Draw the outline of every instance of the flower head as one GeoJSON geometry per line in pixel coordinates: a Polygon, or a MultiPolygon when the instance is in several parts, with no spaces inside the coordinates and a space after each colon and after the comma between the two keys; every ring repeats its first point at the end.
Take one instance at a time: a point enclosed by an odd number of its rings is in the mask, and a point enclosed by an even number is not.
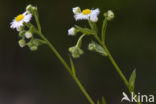
{"type": "Polygon", "coordinates": [[[99,13],[100,13],[100,10],[98,8],[93,10],[87,9],[85,9],[80,13],[75,14],[74,16],[76,20],[91,20],[93,22],[97,22],[99,13]]]}
{"type": "Polygon", "coordinates": [[[13,18],[13,22],[12,20],[10,28],[15,29],[16,28],[17,29],[21,27],[22,25],[23,27],[23,23],[28,23],[31,19],[32,18],[32,14],[27,14],[29,13],[25,12],[24,13],[19,15],[16,17],[15,18],[14,20],[13,18]]]}
{"type": "Polygon", "coordinates": [[[77,30],[73,27],[68,30],[68,35],[74,36],[77,32],[77,30]]]}

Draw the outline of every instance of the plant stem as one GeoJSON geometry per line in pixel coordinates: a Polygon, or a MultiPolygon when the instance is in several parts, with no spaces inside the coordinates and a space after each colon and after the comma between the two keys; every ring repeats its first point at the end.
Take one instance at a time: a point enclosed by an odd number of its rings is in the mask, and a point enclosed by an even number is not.
{"type": "Polygon", "coordinates": [[[80,82],[78,78],[74,75],[73,74],[70,67],[69,67],[65,61],[60,55],[51,43],[45,38],[43,34],[40,34],[41,38],[47,42],[47,44],[57,57],[68,71],[69,73],[76,83],[87,99],[90,103],[91,104],[96,104],[94,102],[87,92],[83,86],[80,82]]]}
{"type": "Polygon", "coordinates": [[[107,45],[103,45],[103,47],[106,51],[108,55],[108,57],[111,62],[117,71],[120,76],[123,80],[126,86],[129,88],[129,84],[126,78],[122,72],[119,67],[116,63],[109,51],[106,46],[107,45]]]}
{"type": "Polygon", "coordinates": [[[102,33],[100,34],[102,34],[101,38],[104,43],[105,40],[106,29],[107,27],[107,22],[108,22],[106,18],[105,18],[103,22],[102,29],[102,33]]]}
{"type": "Polygon", "coordinates": [[[85,89],[79,80],[72,71],[72,70],[68,65],[66,62],[58,52],[55,48],[43,34],[42,35],[41,28],[38,17],[37,15],[34,15],[37,25],[38,29],[38,33],[40,37],[44,40],[52,51],[64,66],[67,70],[71,76],[78,86],[84,95],[90,103],[91,104],[96,104],[94,102],[85,89]]]}
{"type": "MultiPolygon", "coordinates": [[[[115,68],[121,78],[129,90],[129,92],[134,94],[135,96],[135,92],[130,90],[129,83],[125,76],[122,72],[121,70],[113,58],[111,54],[107,48],[104,42],[100,40],[100,38],[96,35],[94,36],[99,43],[100,43],[107,53],[108,55],[108,57],[111,62],[115,68]]],[[[138,102],[138,98],[136,96],[137,104],[141,104],[142,103],[138,102]]]]}

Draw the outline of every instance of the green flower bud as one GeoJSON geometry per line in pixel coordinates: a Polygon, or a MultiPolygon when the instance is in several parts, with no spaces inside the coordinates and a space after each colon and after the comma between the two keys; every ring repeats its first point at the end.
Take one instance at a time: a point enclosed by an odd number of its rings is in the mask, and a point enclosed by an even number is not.
{"type": "Polygon", "coordinates": [[[26,41],[24,39],[20,39],[22,40],[18,40],[20,41],[18,42],[20,47],[22,48],[26,45],[26,41]]]}
{"type": "Polygon", "coordinates": [[[74,7],[72,10],[74,14],[81,13],[81,11],[80,7],[74,7]]]}
{"type": "Polygon", "coordinates": [[[114,19],[115,16],[114,15],[113,11],[109,10],[108,9],[107,13],[104,13],[104,15],[109,22],[111,20],[114,19]]]}
{"type": "Polygon", "coordinates": [[[69,48],[69,52],[71,52],[73,58],[79,58],[81,54],[82,55],[84,53],[82,49],[81,50],[78,46],[74,46],[69,48]]]}
{"type": "Polygon", "coordinates": [[[31,46],[30,49],[31,51],[35,51],[39,48],[38,47],[34,45],[35,46],[31,46]]]}
{"type": "Polygon", "coordinates": [[[38,9],[30,4],[26,7],[26,11],[29,13],[32,13],[33,15],[34,11],[38,11],[36,10],[38,9]]]}
{"type": "Polygon", "coordinates": [[[20,37],[24,37],[25,31],[25,30],[21,31],[20,30],[19,35],[20,37]]]}
{"type": "Polygon", "coordinates": [[[34,7],[30,4],[26,7],[26,11],[31,12],[32,11],[32,7],[34,7]]]}
{"type": "Polygon", "coordinates": [[[36,51],[38,49],[39,45],[45,44],[45,41],[38,39],[31,39],[33,40],[29,40],[31,41],[27,43],[28,48],[29,47],[31,51],[36,51]]]}
{"type": "Polygon", "coordinates": [[[15,29],[19,32],[20,32],[24,29],[21,27],[19,27],[15,29]]]}
{"type": "Polygon", "coordinates": [[[96,49],[96,45],[91,43],[90,43],[88,47],[88,48],[90,51],[94,51],[96,49]]]}

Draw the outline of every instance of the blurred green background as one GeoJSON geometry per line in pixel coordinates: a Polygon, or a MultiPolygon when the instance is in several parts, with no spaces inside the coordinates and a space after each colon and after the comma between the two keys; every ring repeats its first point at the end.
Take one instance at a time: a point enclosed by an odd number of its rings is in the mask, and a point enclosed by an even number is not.
{"type": "MultiPolygon", "coordinates": [[[[67,30],[72,26],[76,24],[81,24],[81,26],[86,26],[86,22],[75,22],[73,17],[72,8],[79,5],[82,9],[89,8],[100,8],[101,12],[99,21],[97,26],[101,27],[103,17],[102,14],[108,10],[113,10],[115,14],[115,19],[109,23],[107,30],[107,41],[108,47],[113,56],[128,79],[133,69],[137,68],[136,92],[149,95],[151,94],[156,95],[156,50],[155,46],[156,42],[156,0],[0,0],[0,66],[0,104],[72,104],[88,104],[88,102],[74,82],[59,61],[50,50],[47,46],[41,46],[38,51],[32,52],[27,48],[19,48],[18,43],[19,38],[18,33],[14,30],[10,29],[10,23],[15,16],[24,12],[26,6],[29,4],[37,5],[39,10],[40,20],[44,35],[50,40],[65,59],[69,62],[68,55],[69,55],[68,48],[76,44],[77,38],[80,36],[72,37],[67,36],[67,30]]],[[[85,52],[79,59],[74,60],[78,75],[79,78],[91,96],[95,101],[102,96],[104,96],[108,104],[121,104],[122,92],[129,92],[108,59],[87,50],[89,39],[85,38],[83,45],[85,52]]]]}

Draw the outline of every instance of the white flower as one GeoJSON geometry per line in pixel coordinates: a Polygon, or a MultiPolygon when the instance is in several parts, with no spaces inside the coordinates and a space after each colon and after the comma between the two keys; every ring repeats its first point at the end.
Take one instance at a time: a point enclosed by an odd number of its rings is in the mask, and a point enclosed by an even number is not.
{"type": "Polygon", "coordinates": [[[28,32],[25,33],[25,37],[28,39],[30,39],[32,37],[32,33],[28,31],[28,32]]]}
{"type": "Polygon", "coordinates": [[[19,28],[24,25],[23,24],[23,23],[27,23],[31,20],[32,16],[32,14],[27,14],[29,13],[25,12],[24,13],[19,15],[16,17],[15,18],[14,20],[13,18],[13,22],[12,20],[10,28],[15,29],[15,28],[19,28]]]}
{"type": "Polygon", "coordinates": [[[81,13],[81,11],[80,7],[74,7],[72,10],[74,14],[81,13]]]}
{"type": "Polygon", "coordinates": [[[89,18],[92,22],[93,19],[93,22],[96,21],[97,21],[97,16],[99,15],[100,11],[98,8],[94,10],[86,9],[84,10],[80,13],[75,14],[74,16],[76,20],[89,20],[89,18]],[[90,19],[91,17],[92,19],[90,19]]]}
{"type": "Polygon", "coordinates": [[[68,30],[68,35],[74,36],[76,33],[76,29],[73,27],[68,30]]]}

